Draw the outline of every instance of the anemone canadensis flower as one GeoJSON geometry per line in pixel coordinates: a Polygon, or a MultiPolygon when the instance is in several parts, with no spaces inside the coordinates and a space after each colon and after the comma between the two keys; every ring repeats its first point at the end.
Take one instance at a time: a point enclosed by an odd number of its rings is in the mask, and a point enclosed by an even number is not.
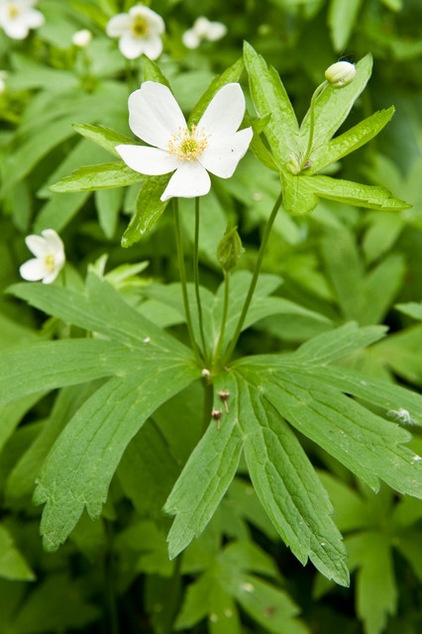
{"type": "Polygon", "coordinates": [[[164,20],[159,15],[147,7],[141,5],[137,5],[129,9],[129,13],[121,13],[114,16],[110,19],[106,27],[106,32],[109,37],[115,38],[119,38],[118,46],[122,54],[128,59],[134,59],[143,54],[153,60],[157,59],[161,54],[163,47],[161,36],[165,30],[164,20]]]}
{"type": "Polygon", "coordinates": [[[181,38],[185,46],[190,49],[196,49],[204,39],[205,40],[212,42],[216,41],[224,37],[227,32],[227,28],[223,23],[210,21],[205,17],[202,16],[196,19],[191,29],[186,30],[181,38]]]}
{"type": "Polygon", "coordinates": [[[35,29],[41,26],[44,22],[44,18],[43,14],[34,8],[37,0],[0,0],[0,26],[11,39],[22,40],[26,38],[30,29],[35,29]]]}
{"type": "Polygon", "coordinates": [[[19,270],[22,278],[28,281],[41,281],[46,284],[53,282],[61,271],[65,263],[65,255],[63,242],[54,229],[46,229],[41,232],[42,236],[34,235],[30,235],[25,238],[26,245],[35,257],[22,264],[19,270]]]}
{"type": "Polygon", "coordinates": [[[239,83],[230,83],[222,87],[215,95],[209,104],[197,125],[188,126],[181,110],[169,88],[157,82],[147,81],[129,97],[129,124],[134,134],[152,147],[137,145],[118,145],[116,149],[126,164],[133,170],[146,175],[161,175],[174,172],[161,198],[162,202],[174,197],[188,198],[206,195],[210,191],[211,182],[208,172],[225,179],[232,176],[241,158],[245,155],[253,135],[252,128],[238,130],[245,113],[245,98],[239,83]]]}

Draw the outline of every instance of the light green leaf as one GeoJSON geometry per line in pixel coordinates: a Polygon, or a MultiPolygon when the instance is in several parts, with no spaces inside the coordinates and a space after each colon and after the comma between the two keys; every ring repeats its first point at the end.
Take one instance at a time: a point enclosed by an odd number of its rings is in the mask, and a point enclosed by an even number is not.
{"type": "MultiPolygon", "coordinates": [[[[422,459],[405,445],[411,438],[410,434],[399,426],[376,415],[345,394],[367,395],[367,402],[384,400],[381,395],[371,397],[371,380],[365,381],[360,376],[361,390],[354,375],[341,369],[318,366],[296,367],[288,363],[282,369],[282,364],[266,378],[261,367],[253,371],[253,361],[235,364],[242,375],[255,385],[290,423],[333,456],[364,481],[376,492],[379,488],[379,479],[383,480],[397,491],[422,498],[422,459]]],[[[377,385],[384,385],[384,392],[388,391],[390,384],[379,381],[377,385]]],[[[410,397],[414,400],[417,395],[410,392],[410,397]]],[[[419,397],[419,409],[422,403],[419,397]]]]}
{"type": "Polygon", "coordinates": [[[68,424],[54,445],[45,462],[38,480],[34,498],[36,504],[46,503],[41,522],[41,531],[46,550],[55,550],[64,542],[78,521],[85,507],[92,519],[98,518],[106,498],[109,484],[127,445],[149,416],[164,402],[183,389],[196,378],[197,372],[191,367],[175,363],[164,365],[160,362],[144,362],[142,369],[132,373],[129,378],[114,378],[101,387],[83,405],[68,424]]]}
{"type": "Polygon", "coordinates": [[[176,630],[191,628],[202,620],[206,618],[210,611],[210,597],[215,586],[215,579],[211,573],[206,573],[193,583],[188,586],[180,613],[178,615],[175,625],[176,630]]]}
{"type": "MultiPolygon", "coordinates": [[[[372,56],[368,54],[356,64],[356,75],[353,81],[349,84],[339,89],[331,86],[327,86],[316,101],[314,105],[314,125],[313,148],[325,147],[336,131],[346,119],[354,103],[366,86],[372,71],[372,56]]],[[[302,149],[305,150],[309,136],[310,124],[310,113],[308,111],[303,120],[300,130],[300,136],[302,140],[302,149]]],[[[296,158],[300,159],[300,155],[296,158]]]]}
{"type": "Polygon", "coordinates": [[[92,141],[119,158],[121,158],[115,148],[118,144],[133,144],[134,142],[132,138],[121,134],[101,125],[79,124],[73,124],[74,130],[86,138],[92,141]]]}
{"type": "Polygon", "coordinates": [[[283,540],[303,565],[309,558],[324,575],[342,585],[348,585],[349,579],[346,563],[346,555],[341,536],[332,519],[333,509],[326,492],[319,481],[314,469],[294,434],[269,401],[261,396],[260,389],[249,384],[241,376],[237,379],[239,422],[244,438],[244,446],[245,456],[252,482],[262,504],[283,540]]]}
{"type": "Polygon", "coordinates": [[[352,32],[355,27],[362,0],[347,0],[347,3],[342,0],[331,0],[328,16],[328,22],[334,47],[336,51],[341,51],[346,46],[352,32]]]}
{"type": "Polygon", "coordinates": [[[115,374],[129,374],[143,361],[140,354],[134,356],[129,347],[109,341],[92,339],[70,339],[56,341],[38,342],[31,345],[12,347],[3,352],[0,358],[0,403],[5,404],[31,394],[35,394],[66,385],[72,385],[102,377],[111,376],[115,374]]]}
{"type": "Polygon", "coordinates": [[[99,223],[106,237],[109,239],[113,238],[116,230],[119,218],[119,214],[123,201],[123,193],[122,189],[103,189],[95,192],[95,202],[98,215],[99,223]]]}
{"type": "Polygon", "coordinates": [[[143,235],[153,227],[165,210],[169,202],[168,200],[163,202],[160,198],[164,191],[171,176],[169,173],[164,175],[148,177],[140,190],[136,200],[136,205],[135,212],[131,219],[129,224],[122,237],[121,243],[122,247],[126,248],[131,246],[142,239],[143,235]]]}
{"type": "Polygon", "coordinates": [[[51,191],[56,192],[67,192],[90,191],[107,188],[124,187],[143,181],[145,177],[131,169],[122,162],[113,162],[94,165],[84,166],[77,169],[70,175],[64,178],[50,187],[51,191]]]}
{"type": "Polygon", "coordinates": [[[328,143],[316,148],[312,151],[308,173],[313,174],[317,173],[322,169],[339,160],[348,154],[356,150],[374,138],[385,126],[390,120],[394,112],[394,106],[377,112],[362,121],[344,133],[331,139],[328,143]]]}
{"type": "Polygon", "coordinates": [[[265,132],[279,170],[285,164],[292,153],[298,153],[298,143],[297,139],[299,130],[296,116],[293,109],[286,91],[277,72],[273,67],[269,67],[263,58],[246,42],[244,48],[244,59],[249,78],[251,95],[259,118],[263,118],[270,115],[265,132]]]}
{"type": "Polygon", "coordinates": [[[70,323],[92,332],[100,333],[113,340],[141,349],[143,357],[154,358],[157,353],[167,358],[188,358],[192,356],[188,348],[143,316],[134,308],[124,301],[122,297],[110,284],[91,273],[87,278],[87,285],[86,294],[54,285],[36,284],[17,284],[7,289],[18,297],[24,299],[37,308],[62,320],[66,323],[70,323]]]}
{"type": "Polygon", "coordinates": [[[16,548],[14,544],[13,539],[8,530],[0,524],[0,577],[10,580],[17,581],[33,581],[35,576],[24,558],[16,548]]]}
{"type": "Polygon", "coordinates": [[[231,579],[224,584],[228,592],[234,596],[247,614],[266,630],[275,634],[309,634],[308,628],[296,618],[300,610],[287,593],[283,590],[279,589],[255,576],[237,572],[232,575],[231,579]]]}
{"type": "Polygon", "coordinates": [[[389,536],[378,532],[368,532],[346,539],[352,567],[359,566],[357,577],[357,595],[356,599],[358,616],[364,621],[366,634],[380,634],[385,631],[388,616],[395,614],[397,609],[398,593],[394,572],[390,541],[389,536]]]}
{"type": "Polygon", "coordinates": [[[170,85],[168,80],[162,72],[158,65],[146,55],[142,55],[141,59],[143,75],[143,81],[152,81],[160,83],[166,86],[171,89],[170,85]]]}
{"type": "MultiPolygon", "coordinates": [[[[165,512],[176,516],[168,536],[170,558],[174,558],[189,545],[193,538],[200,535],[210,520],[234,477],[238,464],[242,447],[242,440],[238,424],[238,401],[233,393],[227,413],[222,406],[222,401],[216,392],[214,399],[214,410],[222,412],[221,420],[211,417],[208,428],[201,440],[189,458],[164,507],[165,512]]],[[[215,391],[226,390],[225,376],[216,378],[215,391]]]]}

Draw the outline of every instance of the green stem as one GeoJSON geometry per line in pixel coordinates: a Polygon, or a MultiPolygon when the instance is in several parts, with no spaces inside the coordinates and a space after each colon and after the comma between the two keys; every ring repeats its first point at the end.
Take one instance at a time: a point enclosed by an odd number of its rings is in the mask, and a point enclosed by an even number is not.
{"type": "Polygon", "coordinates": [[[314,137],[315,117],[315,113],[314,111],[316,103],[328,85],[326,80],[317,87],[312,96],[309,110],[310,122],[309,138],[305,154],[301,162],[300,169],[303,170],[307,165],[308,160],[311,153],[314,137]]]}
{"type": "Polygon", "coordinates": [[[199,283],[199,231],[200,223],[199,202],[200,200],[198,196],[195,200],[195,228],[194,243],[193,266],[194,283],[197,307],[201,340],[202,343],[203,355],[206,355],[206,344],[203,321],[203,316],[199,283]]]}
{"type": "Polygon", "coordinates": [[[173,204],[177,252],[179,270],[185,314],[189,336],[192,348],[198,361],[202,364],[201,354],[195,339],[192,322],[187,287],[187,281],[184,257],[183,241],[181,227],[179,211],[177,198],[173,198],[173,204]]]}
{"type": "Polygon", "coordinates": [[[237,326],[233,337],[224,356],[223,362],[223,366],[227,364],[232,355],[242,330],[247,314],[257,283],[265,251],[273,224],[282,201],[283,194],[281,192],[276,201],[266,225],[264,231],[253,274],[249,288],[237,326]]]}
{"type": "Polygon", "coordinates": [[[222,344],[223,344],[226,326],[227,321],[229,301],[230,281],[230,272],[224,271],[224,299],[222,316],[219,337],[213,355],[213,367],[218,365],[219,358],[222,344]]]}

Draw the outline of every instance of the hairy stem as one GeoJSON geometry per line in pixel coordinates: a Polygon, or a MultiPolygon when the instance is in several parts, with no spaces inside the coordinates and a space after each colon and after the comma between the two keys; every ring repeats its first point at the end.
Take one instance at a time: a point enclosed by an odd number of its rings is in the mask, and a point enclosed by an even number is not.
{"type": "Polygon", "coordinates": [[[196,196],[195,203],[195,229],[194,242],[193,265],[193,271],[195,292],[197,307],[199,323],[200,334],[202,345],[203,355],[206,356],[206,344],[204,331],[202,307],[200,294],[199,279],[199,230],[200,224],[199,203],[200,199],[196,196]]]}

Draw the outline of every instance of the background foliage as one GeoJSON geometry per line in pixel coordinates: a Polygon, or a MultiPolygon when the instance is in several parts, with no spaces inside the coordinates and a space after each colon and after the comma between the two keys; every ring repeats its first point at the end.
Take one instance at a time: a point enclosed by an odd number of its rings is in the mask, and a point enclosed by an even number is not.
{"type": "MultiPolygon", "coordinates": [[[[110,162],[110,153],[90,140],[89,125],[103,125],[128,136],[127,96],[143,79],[141,62],[127,63],[104,31],[109,17],[134,3],[109,0],[39,0],[46,24],[19,43],[0,33],[0,65],[7,71],[6,88],[0,95],[1,208],[0,227],[1,288],[14,290],[0,295],[0,495],[0,634],[67,632],[228,632],[416,634],[422,630],[421,501],[399,492],[393,461],[383,466],[376,451],[364,466],[342,465],[347,450],[329,439],[319,444],[318,430],[299,429],[298,436],[334,506],[332,522],[344,535],[352,581],[349,590],[326,579],[303,557],[304,543],[291,546],[299,561],[280,539],[250,483],[247,466],[257,491],[266,486],[252,442],[239,463],[224,461],[212,427],[203,438],[208,448],[194,475],[210,479],[237,474],[202,534],[176,559],[169,561],[166,539],[172,519],[161,511],[196,503],[186,483],[169,493],[202,435],[202,389],[185,350],[171,214],[164,214],[141,241],[124,250],[120,241],[135,207],[140,180],[128,169],[125,187],[109,189],[100,169],[95,191],[59,192],[49,188],[79,167],[110,162]],[[18,283],[18,267],[28,256],[23,237],[47,228],[58,230],[67,247],[66,290],[18,283]],[[72,486],[56,483],[53,503],[64,509],[61,529],[45,510],[41,527],[50,550],[71,536],[55,553],[44,550],[39,533],[41,507],[56,472],[93,447],[92,459],[105,474],[101,492],[83,471],[66,474],[72,486]],[[122,419],[126,432],[115,452],[115,464],[101,451],[122,419]],[[146,421],[141,431],[138,411],[128,397],[125,411],[115,405],[131,384],[146,421]],[[72,34],[85,27],[95,36],[86,50],[72,46],[72,34]],[[71,419],[78,430],[77,442],[62,442],[50,450],[71,419]],[[99,425],[93,442],[84,423],[109,411],[108,425],[99,425]],[[385,482],[375,495],[368,466],[372,459],[385,482]],[[92,522],[82,507],[102,517],[92,522]],[[99,336],[78,338],[85,328],[99,336]]],[[[203,0],[199,12],[228,26],[226,38],[187,51],[180,37],[199,14],[195,0],[156,0],[150,4],[166,21],[165,53],[158,61],[184,111],[189,113],[214,76],[239,60],[245,39],[281,74],[300,122],[327,66],[340,57],[356,62],[372,52],[375,70],[340,132],[393,103],[396,114],[380,136],[334,166],[336,177],[385,186],[414,207],[400,211],[370,210],[321,199],[313,213],[294,217],[281,208],[266,255],[255,323],[240,339],[239,355],[261,355],[267,365],[267,353],[292,352],[280,366],[264,397],[259,389],[259,362],[239,362],[230,390],[254,408],[265,429],[259,444],[279,426],[277,406],[293,415],[293,404],[278,394],[302,389],[304,381],[313,394],[321,394],[319,416],[327,406],[338,412],[345,381],[357,412],[362,405],[400,425],[397,439],[412,431],[411,450],[422,453],[418,404],[422,377],[422,281],[421,105],[422,7],[419,0],[203,0]],[[325,362],[328,357],[344,372],[341,387],[325,362]],[[391,382],[389,394],[381,394],[380,380],[391,382]],[[304,379],[302,360],[310,365],[304,379]]],[[[278,194],[278,177],[248,154],[231,180],[214,182],[212,193],[203,199],[200,247],[201,281],[214,293],[222,281],[215,251],[229,221],[238,225],[245,249],[233,285],[241,295],[257,253],[262,227],[278,194]]],[[[193,246],[193,213],[189,202],[180,205],[189,250],[193,246]]],[[[237,438],[228,421],[219,437],[237,456],[237,438]]],[[[318,525],[329,504],[323,497],[308,503],[318,525]]],[[[288,437],[299,476],[306,467],[293,439],[288,437]]],[[[174,552],[182,548],[174,522],[174,552]]],[[[300,490],[292,472],[291,491],[300,490]]],[[[388,433],[380,429],[378,443],[388,433]]]]}

